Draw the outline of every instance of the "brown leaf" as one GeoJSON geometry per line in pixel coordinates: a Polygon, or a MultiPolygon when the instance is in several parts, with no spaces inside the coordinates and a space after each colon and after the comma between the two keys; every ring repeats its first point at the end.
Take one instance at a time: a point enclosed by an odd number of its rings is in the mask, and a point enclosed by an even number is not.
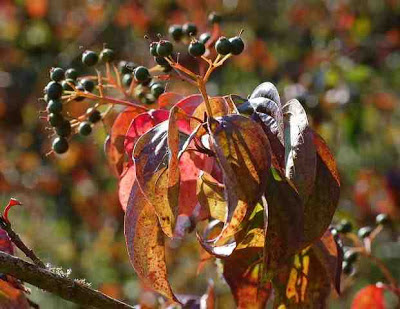
{"type": "Polygon", "coordinates": [[[126,210],[124,226],[126,243],[131,263],[142,282],[149,286],[156,291],[169,299],[176,300],[168,281],[167,271],[165,259],[164,237],[153,207],[147,200],[136,183],[134,183],[126,210]]]}
{"type": "Polygon", "coordinates": [[[227,204],[224,195],[224,186],[216,181],[212,176],[206,173],[202,173],[197,182],[197,195],[198,201],[202,207],[209,210],[211,217],[225,223],[226,216],[226,212],[227,204]]]}

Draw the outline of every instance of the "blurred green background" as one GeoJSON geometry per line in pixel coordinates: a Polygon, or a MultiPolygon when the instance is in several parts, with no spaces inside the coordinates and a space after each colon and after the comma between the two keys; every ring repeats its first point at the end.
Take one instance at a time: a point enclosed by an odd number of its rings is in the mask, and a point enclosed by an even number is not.
{"type": "MultiPolygon", "coordinates": [[[[398,224],[400,215],[400,172],[399,168],[400,132],[399,92],[400,88],[400,3],[395,0],[340,0],[336,1],[252,0],[150,0],[144,1],[0,0],[0,204],[5,205],[10,197],[15,197],[24,203],[24,207],[11,210],[13,226],[44,261],[72,270],[72,278],[83,278],[106,293],[134,304],[141,298],[150,303],[155,299],[151,293],[143,293],[128,259],[123,238],[123,213],[118,203],[117,182],[107,165],[102,144],[109,128],[98,127],[89,139],[74,138],[67,154],[60,156],[46,156],[51,142],[39,113],[46,105],[37,99],[43,96],[43,88],[49,80],[48,73],[51,66],[73,67],[84,73],[79,57],[85,48],[101,51],[104,43],[116,51],[119,59],[148,64],[151,59],[144,35],[166,34],[169,24],[191,21],[196,22],[201,32],[206,30],[208,13],[215,10],[223,15],[223,33],[231,37],[244,28],[245,52],[232,60],[214,75],[209,85],[210,94],[236,93],[245,97],[262,81],[271,81],[277,85],[284,102],[297,97],[307,110],[311,123],[328,142],[337,159],[342,181],[341,198],[335,221],[348,217],[356,226],[371,224],[376,213],[387,212],[398,224]]],[[[201,276],[196,275],[199,252],[192,236],[169,258],[171,279],[177,292],[199,294],[205,291],[208,275],[216,280],[220,308],[232,308],[232,302],[227,287],[209,265],[201,276]]],[[[383,279],[379,271],[365,261],[360,262],[355,277],[343,279],[344,292],[340,299],[332,295],[331,307],[348,307],[355,292],[363,286],[383,279]]],[[[374,250],[388,265],[395,275],[400,279],[400,248],[395,230],[388,230],[382,234],[374,250]]],[[[44,308],[77,308],[72,304],[33,288],[32,299],[44,308]]]]}

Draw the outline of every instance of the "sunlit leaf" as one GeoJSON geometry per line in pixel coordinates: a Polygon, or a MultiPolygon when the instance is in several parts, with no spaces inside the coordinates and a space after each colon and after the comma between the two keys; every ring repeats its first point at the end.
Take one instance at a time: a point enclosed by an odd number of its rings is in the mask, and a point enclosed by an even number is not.
{"type": "Polygon", "coordinates": [[[204,172],[198,179],[197,184],[197,195],[198,201],[203,208],[208,209],[211,217],[220,221],[223,222],[225,221],[226,217],[227,204],[224,195],[224,186],[216,181],[212,176],[204,172]]]}
{"type": "Polygon", "coordinates": [[[248,248],[234,251],[229,257],[223,260],[224,269],[222,274],[230,287],[238,308],[245,309],[260,308],[264,308],[271,291],[271,287],[270,283],[264,281],[262,277],[263,272],[262,263],[262,249],[258,248],[248,248]]]}
{"type": "Polygon", "coordinates": [[[118,184],[118,190],[119,200],[122,208],[125,212],[129,198],[133,185],[135,181],[136,177],[135,165],[132,162],[127,165],[125,169],[122,173],[118,184]]]}
{"type": "Polygon", "coordinates": [[[178,102],[184,98],[181,94],[170,92],[163,92],[158,99],[158,104],[159,108],[170,108],[178,102]]]}
{"type": "Polygon", "coordinates": [[[375,285],[368,285],[359,291],[355,296],[352,302],[351,309],[368,309],[372,308],[377,309],[385,309],[384,289],[375,285]]]}
{"type": "Polygon", "coordinates": [[[128,249],[130,260],[135,270],[141,281],[159,293],[172,300],[176,300],[168,281],[167,271],[165,259],[164,237],[153,207],[148,201],[147,201],[136,182],[130,196],[126,211],[124,224],[126,244],[128,249]]]}
{"type": "Polygon", "coordinates": [[[277,88],[270,82],[264,82],[255,88],[250,97],[250,99],[255,98],[261,97],[269,99],[275,102],[276,102],[279,107],[281,106],[280,97],[277,88]]]}

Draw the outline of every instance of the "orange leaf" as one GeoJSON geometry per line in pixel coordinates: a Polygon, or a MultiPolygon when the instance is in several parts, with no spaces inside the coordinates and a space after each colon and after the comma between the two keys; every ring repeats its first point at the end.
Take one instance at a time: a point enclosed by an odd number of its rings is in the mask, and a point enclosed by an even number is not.
{"type": "Polygon", "coordinates": [[[372,308],[377,309],[385,309],[384,292],[383,287],[378,287],[375,285],[368,285],[359,291],[355,296],[351,305],[351,309],[368,309],[372,308]]]}

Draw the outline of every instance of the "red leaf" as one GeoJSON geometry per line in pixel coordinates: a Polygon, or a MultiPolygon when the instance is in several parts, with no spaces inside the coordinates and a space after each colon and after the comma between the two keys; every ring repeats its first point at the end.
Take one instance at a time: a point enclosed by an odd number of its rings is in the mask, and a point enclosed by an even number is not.
{"type": "Polygon", "coordinates": [[[27,309],[31,308],[26,297],[22,290],[16,288],[6,281],[0,280],[0,308],[5,309],[27,309]]]}
{"type": "Polygon", "coordinates": [[[197,107],[203,102],[203,97],[199,94],[195,94],[186,97],[179,101],[176,105],[177,106],[183,110],[187,114],[191,116],[194,112],[197,107]]]}
{"type": "Polygon", "coordinates": [[[119,186],[118,192],[119,196],[119,200],[123,210],[125,211],[126,209],[129,198],[133,185],[135,181],[136,177],[135,165],[132,162],[128,164],[128,165],[124,170],[124,171],[121,175],[118,186],[119,186]]]}
{"type": "Polygon", "coordinates": [[[7,232],[0,228],[0,251],[13,255],[14,253],[13,245],[7,233],[7,232]]]}
{"type": "Polygon", "coordinates": [[[168,109],[170,108],[178,102],[183,99],[183,96],[181,94],[170,92],[163,92],[158,99],[158,104],[159,108],[164,108],[168,109]]]}
{"type": "Polygon", "coordinates": [[[385,309],[384,292],[384,287],[378,287],[375,285],[369,285],[359,291],[355,296],[351,305],[351,309],[385,309]]]}

